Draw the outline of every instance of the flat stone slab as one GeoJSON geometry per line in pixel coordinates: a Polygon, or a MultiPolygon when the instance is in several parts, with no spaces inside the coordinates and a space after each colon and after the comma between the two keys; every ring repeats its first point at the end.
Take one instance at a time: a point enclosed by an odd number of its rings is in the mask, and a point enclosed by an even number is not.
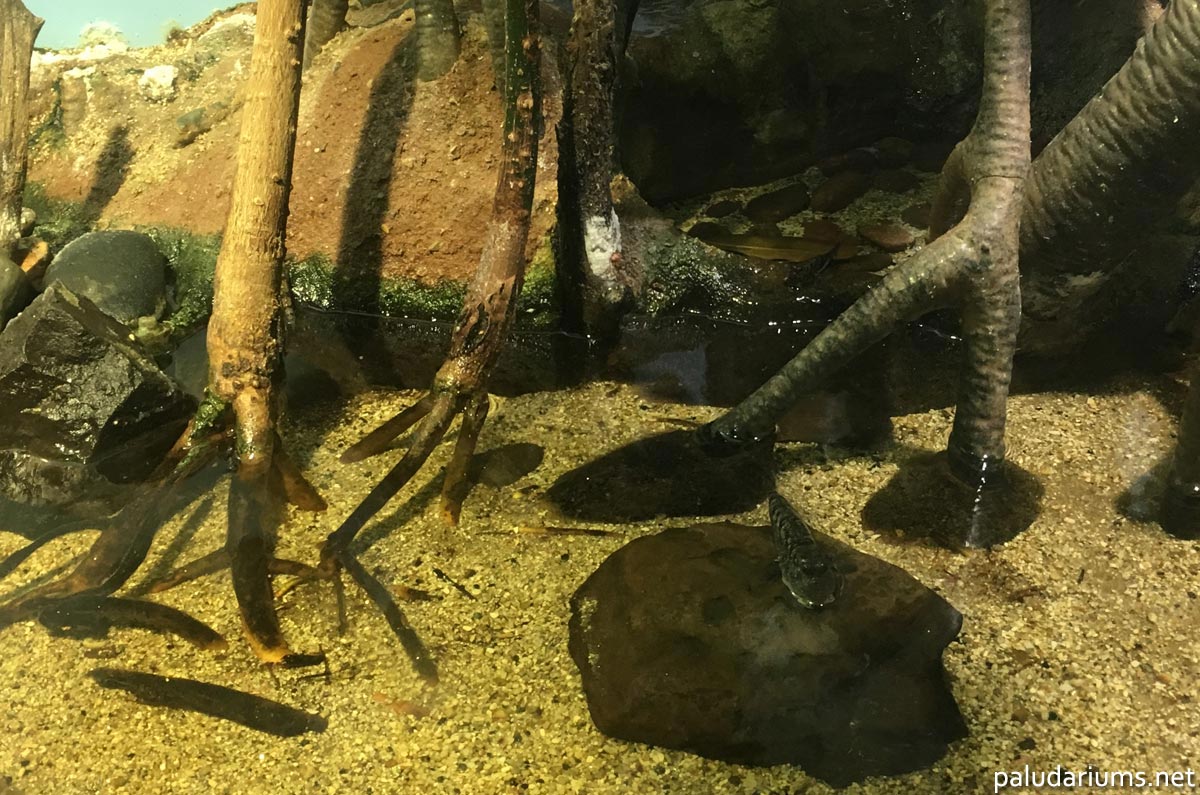
{"type": "Polygon", "coordinates": [[[570,652],[580,670],[592,719],[603,733],[622,739],[689,751],[711,758],[748,765],[794,764],[836,787],[874,776],[903,774],[929,766],[944,754],[949,743],[966,736],[966,727],[946,680],[941,653],[960,631],[961,615],[955,608],[900,569],[819,534],[847,579],[844,590],[833,606],[817,612],[799,607],[781,582],[769,528],[722,523],[672,529],[631,542],[610,556],[571,597],[570,652]]]}

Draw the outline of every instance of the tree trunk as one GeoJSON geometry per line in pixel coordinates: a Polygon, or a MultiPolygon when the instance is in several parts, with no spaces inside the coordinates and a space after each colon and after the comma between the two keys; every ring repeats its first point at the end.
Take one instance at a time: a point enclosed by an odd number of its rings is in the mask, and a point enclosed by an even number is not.
{"type": "Polygon", "coordinates": [[[453,0],[414,0],[418,57],[417,77],[424,81],[437,79],[449,71],[458,57],[460,50],[460,29],[453,5],[453,0]]]}
{"type": "Polygon", "coordinates": [[[12,254],[14,244],[20,235],[20,220],[26,175],[28,132],[27,99],[33,44],[44,21],[29,12],[20,0],[0,0],[0,256],[7,257],[12,254]]]}
{"type": "Polygon", "coordinates": [[[349,7],[349,0],[312,0],[306,27],[303,68],[307,69],[315,57],[329,41],[333,39],[345,26],[345,17],[349,7]]]}
{"type": "Polygon", "coordinates": [[[209,392],[233,407],[237,471],[231,499],[227,545],[232,562],[234,585],[251,644],[262,659],[277,662],[289,654],[270,601],[267,567],[271,542],[265,507],[253,505],[270,485],[274,460],[277,406],[273,390],[281,353],[282,268],[296,129],[304,38],[305,2],[294,0],[260,0],[238,150],[238,165],[229,215],[216,268],[213,309],[208,331],[209,392]]]}
{"type": "Polygon", "coordinates": [[[614,0],[576,0],[568,47],[568,93],[561,133],[560,162],[560,195],[564,203],[562,217],[566,276],[583,328],[603,336],[613,332],[620,309],[632,299],[637,279],[623,257],[620,224],[612,201],[611,186],[614,164],[615,111],[614,104],[618,55],[616,28],[616,5],[614,0]]]}
{"type": "Polygon", "coordinates": [[[1200,174],[1200,25],[1200,0],[1172,0],[1126,63],[1093,100],[1052,140],[1034,162],[1024,203],[1021,238],[1025,327],[1022,331],[1022,347],[1047,351],[1062,350],[1076,343],[1096,318],[1096,297],[1122,265],[1139,266],[1130,257],[1144,232],[1169,215],[1200,174]]]}
{"type": "Polygon", "coordinates": [[[468,290],[445,363],[438,371],[428,395],[346,451],[343,460],[357,460],[383,451],[394,438],[419,421],[405,454],[326,541],[322,549],[321,571],[330,574],[341,564],[384,612],[419,671],[427,680],[436,679],[436,668],[387,592],[377,584],[355,559],[349,545],[359,531],[419,471],[458,413],[463,412],[463,427],[443,487],[443,512],[455,523],[463,493],[461,482],[487,412],[487,383],[510,329],[524,276],[525,256],[537,167],[537,146],[541,120],[539,0],[506,0],[505,31],[506,50],[505,91],[506,107],[498,181],[479,265],[468,290]]]}

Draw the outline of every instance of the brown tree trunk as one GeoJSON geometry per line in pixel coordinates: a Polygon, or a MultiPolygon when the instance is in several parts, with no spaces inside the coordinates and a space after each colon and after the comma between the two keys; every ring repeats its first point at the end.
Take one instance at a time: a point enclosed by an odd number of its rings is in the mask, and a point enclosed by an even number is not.
{"type": "Polygon", "coordinates": [[[618,55],[615,0],[576,0],[568,45],[568,93],[562,131],[560,195],[564,203],[563,234],[566,265],[583,327],[604,337],[614,332],[620,309],[632,299],[638,279],[623,256],[620,225],[611,194],[614,159],[615,114],[614,105],[618,55]]]}
{"type": "Polygon", "coordinates": [[[26,173],[28,133],[27,98],[33,44],[44,21],[29,12],[20,0],[0,0],[0,256],[9,257],[20,232],[20,220],[26,173]]]}
{"type": "Polygon", "coordinates": [[[260,658],[277,663],[289,653],[273,610],[267,569],[272,541],[263,494],[271,487],[276,451],[275,427],[277,408],[273,387],[281,352],[282,271],[299,97],[306,2],[302,0],[260,0],[257,10],[257,24],[238,150],[238,165],[229,215],[216,268],[213,310],[208,330],[209,394],[233,407],[237,471],[231,497],[227,547],[232,561],[234,585],[249,639],[260,658]]]}
{"type": "Polygon", "coordinates": [[[418,62],[417,76],[421,80],[427,81],[439,78],[450,70],[459,55],[461,43],[459,23],[453,6],[453,0],[414,0],[416,23],[415,34],[417,38],[418,62]]]}
{"type": "Polygon", "coordinates": [[[538,0],[506,0],[505,31],[505,85],[506,110],[499,176],[479,266],[468,290],[445,363],[439,370],[427,396],[349,449],[342,460],[357,460],[383,451],[399,434],[419,421],[406,453],[323,544],[321,570],[328,574],[343,566],[387,616],[420,673],[428,680],[436,680],[436,668],[391,597],[355,559],[349,545],[357,533],[421,468],[458,413],[463,412],[463,428],[448,471],[443,493],[443,509],[447,517],[456,522],[463,491],[460,484],[487,412],[487,383],[511,326],[524,274],[525,256],[536,173],[541,108],[538,0]]]}
{"type": "Polygon", "coordinates": [[[773,377],[741,403],[700,430],[700,444],[717,455],[773,436],[775,424],[804,391],[812,389],[902,322],[941,305],[959,304],[963,323],[965,365],[947,456],[952,471],[969,489],[966,515],[943,541],[966,546],[989,546],[1018,529],[980,518],[982,488],[1003,483],[1005,411],[1015,340],[1021,314],[1018,260],[1021,202],[1030,160],[1029,72],[1030,68],[1029,0],[987,0],[984,31],[985,73],[981,102],[974,126],[946,164],[930,227],[935,239],[913,257],[889,271],[882,281],[836,318],[773,377]],[[953,215],[962,206],[967,209],[961,220],[953,215]]]}
{"type": "Polygon", "coordinates": [[[345,17],[349,7],[349,0],[312,0],[307,21],[303,65],[306,70],[313,60],[326,44],[346,27],[345,17]]]}

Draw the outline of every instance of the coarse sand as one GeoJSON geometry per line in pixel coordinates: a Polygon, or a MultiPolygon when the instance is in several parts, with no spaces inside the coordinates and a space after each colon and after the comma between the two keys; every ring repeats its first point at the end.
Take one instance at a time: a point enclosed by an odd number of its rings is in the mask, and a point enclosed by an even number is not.
{"type": "MultiPolygon", "coordinates": [[[[471,793],[825,793],[833,790],[792,767],[747,768],[606,738],[593,727],[567,645],[568,597],[597,565],[628,538],[701,519],[684,518],[608,527],[619,535],[598,537],[532,534],[521,529],[570,524],[540,497],[555,478],[611,449],[664,429],[663,418],[708,420],[715,408],[648,403],[632,386],[598,381],[575,389],[509,398],[495,406],[480,440],[481,452],[514,442],[536,442],[546,449],[541,466],[505,488],[478,485],[466,501],[460,528],[446,529],[436,502],[450,445],[442,444],[425,470],[364,530],[362,562],[388,585],[427,589],[436,599],[402,605],[440,665],[440,685],[424,686],[376,609],[348,582],[350,631],[339,638],[331,586],[305,583],[279,603],[285,630],[295,650],[328,652],[332,681],[305,671],[267,672],[243,642],[228,574],[214,575],[153,597],[204,619],[231,641],[228,652],[205,652],[149,631],[112,630],[106,639],[55,638],[33,621],[0,632],[1,792],[25,795],[103,793],[471,793]],[[86,674],[101,665],[201,679],[267,696],[328,716],[327,731],[283,740],[209,717],[141,705],[122,692],[100,689],[86,674]],[[467,589],[471,599],[434,573],[435,568],[467,589]]],[[[943,407],[895,418],[894,444],[870,456],[809,445],[787,445],[779,486],[823,531],[904,568],[953,603],[965,616],[962,634],[944,658],[970,732],[932,770],[848,787],[850,793],[990,793],[995,769],[1184,770],[1200,762],[1196,701],[1200,695],[1200,544],[1169,539],[1155,524],[1130,519],[1116,507],[1132,491],[1132,514],[1146,501],[1142,484],[1171,448],[1175,423],[1154,386],[1130,378],[1100,393],[1019,394],[1010,401],[1010,459],[1038,477],[1045,489],[1041,513],[1029,531],[996,550],[961,553],[864,529],[859,512],[906,458],[943,447],[952,413],[943,407]]],[[[287,442],[329,504],[326,514],[292,513],[281,534],[279,555],[313,562],[317,545],[400,455],[398,449],[356,465],[338,465],[337,456],[366,431],[416,398],[415,393],[373,392],[297,410],[285,431],[287,442]]],[[[131,586],[222,544],[226,481],[174,517],[131,586]]],[[[81,533],[50,544],[7,580],[4,592],[63,567],[84,550],[91,534],[81,533]]],[[[21,537],[2,534],[0,555],[20,547],[21,537]]],[[[762,508],[734,520],[764,523],[762,508]]]]}

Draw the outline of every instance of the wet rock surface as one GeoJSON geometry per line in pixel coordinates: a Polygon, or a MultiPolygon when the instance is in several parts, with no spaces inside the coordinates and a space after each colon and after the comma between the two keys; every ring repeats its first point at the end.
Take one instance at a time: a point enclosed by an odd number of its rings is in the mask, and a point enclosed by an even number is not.
{"type": "Polygon", "coordinates": [[[165,307],[166,273],[167,260],[151,237],[125,229],[86,233],[65,246],[47,269],[44,279],[46,285],[59,280],[70,290],[94,303],[102,312],[124,323],[133,323],[138,317],[160,315],[165,307]]]}
{"type": "MultiPolygon", "coordinates": [[[[957,139],[970,125],[979,71],[978,15],[973,8],[924,0],[854,0],[848,3],[800,3],[789,0],[697,0],[671,4],[670,23],[650,35],[634,35],[628,47],[629,60],[636,64],[636,74],[622,80],[625,112],[619,137],[624,169],[651,201],[674,199],[733,185],[745,185],[785,176],[827,155],[838,145],[867,146],[886,134],[914,138],[930,134],[957,139]]],[[[896,147],[884,147],[886,162],[895,162],[896,147]]]]}
{"type": "Polygon", "coordinates": [[[948,744],[966,735],[966,727],[945,678],[941,652],[958,635],[962,617],[954,607],[898,568],[821,535],[846,577],[845,590],[834,605],[820,612],[798,607],[781,581],[768,528],[723,523],[671,529],[632,542],[611,555],[571,597],[570,652],[580,670],[592,718],[601,732],[622,739],[691,751],[707,757],[753,765],[794,764],[833,785],[842,786],[873,776],[901,774],[928,766],[945,754],[948,744]]]}
{"type": "Polygon", "coordinates": [[[86,299],[78,297],[60,284],[53,284],[0,333],[0,494],[18,502],[59,504],[74,501],[110,485],[144,478],[180,433],[196,404],[129,339],[129,332],[86,299]]]}

